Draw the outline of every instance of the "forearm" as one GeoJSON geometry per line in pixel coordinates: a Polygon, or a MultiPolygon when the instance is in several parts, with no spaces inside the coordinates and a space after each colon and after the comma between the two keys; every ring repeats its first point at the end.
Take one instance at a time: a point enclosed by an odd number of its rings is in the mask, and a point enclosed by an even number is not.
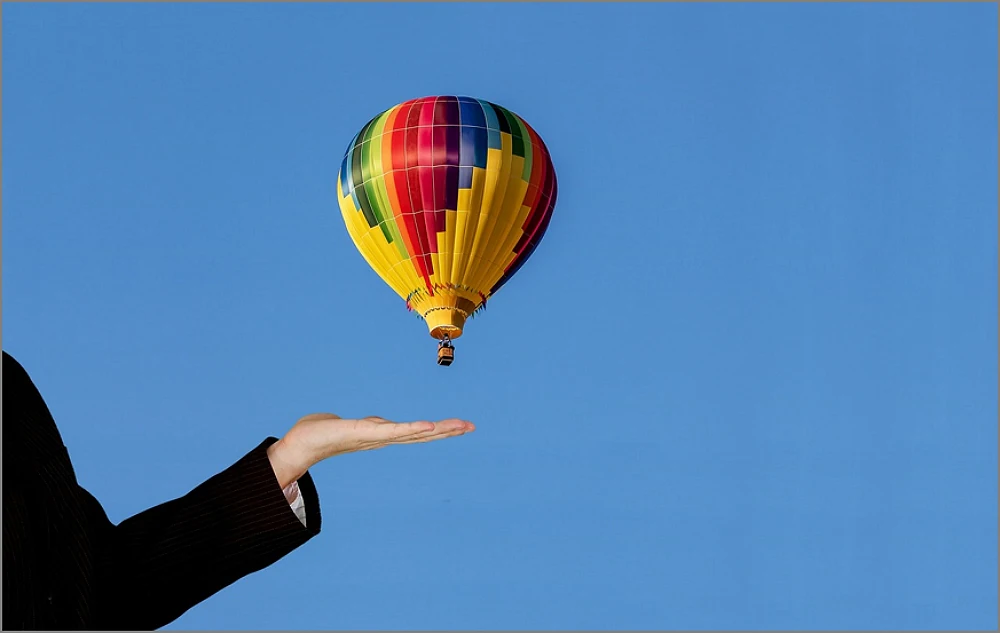
{"type": "Polygon", "coordinates": [[[231,467],[210,479],[187,495],[144,512],[123,522],[113,530],[105,561],[105,576],[109,590],[103,602],[111,607],[105,610],[105,629],[157,628],[170,622],[201,601],[243,577],[270,565],[317,534],[321,526],[318,498],[310,477],[303,475],[296,480],[307,511],[306,525],[294,514],[266,454],[270,438],[231,467]]]}

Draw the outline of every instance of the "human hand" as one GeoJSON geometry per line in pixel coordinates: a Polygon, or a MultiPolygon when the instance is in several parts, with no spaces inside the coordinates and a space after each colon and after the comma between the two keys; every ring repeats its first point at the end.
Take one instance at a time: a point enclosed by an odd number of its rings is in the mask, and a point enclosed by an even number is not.
{"type": "Polygon", "coordinates": [[[475,430],[475,426],[470,422],[454,419],[432,422],[423,421],[406,423],[396,423],[377,417],[368,417],[360,419],[343,419],[334,414],[318,413],[303,417],[277,442],[268,447],[267,454],[282,489],[302,477],[313,465],[332,456],[361,451],[378,449],[389,445],[423,443],[461,435],[475,430]]]}

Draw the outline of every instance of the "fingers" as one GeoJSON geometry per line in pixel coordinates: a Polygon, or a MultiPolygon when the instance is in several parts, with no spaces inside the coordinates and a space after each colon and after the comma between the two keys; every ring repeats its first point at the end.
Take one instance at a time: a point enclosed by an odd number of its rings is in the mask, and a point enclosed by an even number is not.
{"type": "Polygon", "coordinates": [[[398,423],[376,416],[367,416],[361,421],[372,423],[379,439],[384,440],[389,440],[401,437],[408,436],[433,430],[433,423],[424,421],[404,423],[398,423]]]}
{"type": "Polygon", "coordinates": [[[380,427],[381,437],[389,441],[428,433],[435,431],[435,424],[431,422],[422,422],[398,423],[390,423],[384,427],[380,427]]]}
{"type": "Polygon", "coordinates": [[[389,443],[394,444],[402,444],[421,443],[458,436],[475,430],[475,426],[472,423],[459,420],[447,420],[433,424],[433,429],[414,435],[400,436],[389,443]]]}
{"type": "Polygon", "coordinates": [[[470,431],[464,428],[462,429],[456,430],[439,434],[424,436],[420,436],[413,438],[400,440],[392,443],[395,445],[425,443],[463,435],[470,431]]]}
{"type": "Polygon", "coordinates": [[[378,439],[387,444],[393,444],[425,438],[434,438],[448,434],[462,433],[474,430],[474,425],[465,421],[454,419],[440,421],[436,423],[423,421],[406,423],[394,423],[386,421],[375,428],[375,432],[379,435],[378,439]]]}

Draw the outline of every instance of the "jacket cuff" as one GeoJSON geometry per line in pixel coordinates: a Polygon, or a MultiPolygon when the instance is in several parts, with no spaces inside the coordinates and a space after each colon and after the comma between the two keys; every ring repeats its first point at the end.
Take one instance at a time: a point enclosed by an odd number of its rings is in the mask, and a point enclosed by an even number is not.
{"type": "Polygon", "coordinates": [[[279,440],[273,436],[267,438],[241,460],[253,463],[253,471],[263,470],[270,474],[269,481],[273,481],[273,494],[269,500],[268,505],[275,504],[280,500],[281,506],[289,518],[295,522],[310,538],[321,532],[322,518],[318,493],[311,475],[307,472],[296,481],[306,510],[306,523],[304,527],[286,498],[267,455],[268,448],[279,440]]]}

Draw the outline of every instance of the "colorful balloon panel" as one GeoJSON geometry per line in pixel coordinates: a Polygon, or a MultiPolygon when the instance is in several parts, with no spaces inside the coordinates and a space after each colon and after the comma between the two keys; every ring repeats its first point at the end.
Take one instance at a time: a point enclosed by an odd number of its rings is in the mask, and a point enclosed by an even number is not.
{"type": "Polygon", "coordinates": [[[341,210],[352,240],[372,268],[427,321],[433,335],[459,337],[466,318],[477,310],[513,276],[533,253],[548,226],[556,199],[556,177],[548,151],[540,137],[524,120],[501,106],[470,97],[438,96],[411,100],[389,109],[368,122],[351,142],[342,162],[337,187],[341,210]]]}

